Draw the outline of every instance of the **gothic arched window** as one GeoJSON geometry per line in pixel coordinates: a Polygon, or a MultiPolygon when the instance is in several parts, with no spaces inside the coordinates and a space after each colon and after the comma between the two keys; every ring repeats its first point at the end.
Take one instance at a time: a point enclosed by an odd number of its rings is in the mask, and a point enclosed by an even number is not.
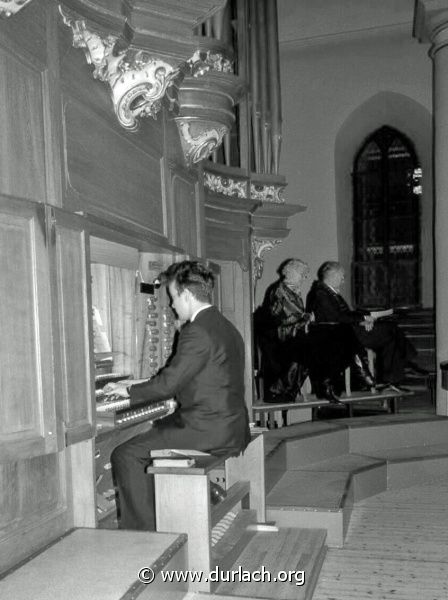
{"type": "Polygon", "coordinates": [[[419,204],[421,171],[413,145],[406,136],[391,127],[383,126],[366,139],[355,159],[353,176],[354,188],[354,247],[353,286],[355,305],[361,308],[418,306],[420,298],[419,273],[419,245],[420,231],[419,204]]]}

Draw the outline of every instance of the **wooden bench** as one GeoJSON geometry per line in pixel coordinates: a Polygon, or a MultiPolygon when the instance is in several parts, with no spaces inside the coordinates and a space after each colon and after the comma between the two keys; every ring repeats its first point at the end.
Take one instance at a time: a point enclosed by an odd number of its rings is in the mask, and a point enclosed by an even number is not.
{"type": "MultiPolygon", "coordinates": [[[[208,573],[217,566],[226,569],[232,564],[251,537],[251,530],[256,531],[254,524],[265,524],[265,480],[263,435],[257,435],[239,457],[225,459],[211,456],[196,457],[196,465],[192,467],[148,467],[146,472],[155,475],[156,527],[158,532],[181,532],[188,534],[188,569],[208,573]],[[210,474],[224,464],[225,471],[226,497],[219,503],[213,506],[210,501],[210,474]]],[[[216,582],[202,581],[190,581],[189,590],[209,592],[216,588],[216,582]]]]}
{"type": "MultiPolygon", "coordinates": [[[[296,402],[292,403],[284,403],[272,404],[260,402],[255,403],[252,407],[255,421],[259,421],[263,427],[267,419],[272,428],[273,421],[279,426],[313,419],[317,408],[331,405],[329,401],[317,399],[315,395],[311,394],[298,396],[296,402]],[[289,412],[306,411],[307,418],[302,418],[288,423],[289,412]]],[[[353,392],[349,389],[341,395],[340,402],[346,405],[348,409],[349,416],[353,417],[353,405],[369,401],[378,401],[387,404],[388,411],[392,413],[398,413],[399,409],[399,401],[406,397],[411,397],[414,395],[412,391],[399,391],[391,390],[387,389],[373,393],[367,392],[353,392]]]]}

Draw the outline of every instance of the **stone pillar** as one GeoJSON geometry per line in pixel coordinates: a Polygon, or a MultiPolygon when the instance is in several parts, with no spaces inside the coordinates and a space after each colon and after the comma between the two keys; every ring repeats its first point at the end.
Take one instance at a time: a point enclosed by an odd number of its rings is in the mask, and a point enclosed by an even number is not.
{"type": "Polygon", "coordinates": [[[448,391],[441,389],[439,362],[448,360],[448,0],[419,0],[416,7],[414,35],[422,41],[432,43],[429,54],[433,61],[433,101],[434,145],[434,184],[435,204],[434,208],[435,220],[434,236],[435,240],[435,273],[436,291],[435,295],[436,327],[437,387],[437,415],[448,415],[448,391]]]}

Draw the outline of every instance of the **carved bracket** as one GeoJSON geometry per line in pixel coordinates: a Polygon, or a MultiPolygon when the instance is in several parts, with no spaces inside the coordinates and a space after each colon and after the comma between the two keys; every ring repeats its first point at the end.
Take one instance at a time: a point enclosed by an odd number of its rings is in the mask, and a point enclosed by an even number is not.
{"type": "Polygon", "coordinates": [[[0,0],[0,17],[9,17],[14,15],[32,1],[30,0],[0,0]]]}
{"type": "Polygon", "coordinates": [[[196,163],[207,157],[221,144],[223,136],[229,131],[228,127],[218,123],[186,117],[176,117],[176,121],[178,128],[182,147],[185,158],[188,165],[196,163]]]}
{"type": "Polygon", "coordinates": [[[118,37],[111,35],[103,35],[89,27],[86,22],[65,9],[59,8],[65,25],[72,29],[74,47],[83,49],[88,63],[94,65],[93,77],[110,85],[113,104],[116,115],[121,125],[128,130],[135,131],[139,125],[138,118],[149,116],[156,118],[161,106],[162,99],[168,87],[173,84],[180,71],[162,59],[151,56],[149,52],[137,49],[121,49],[118,43],[118,37]]]}
{"type": "Polygon", "coordinates": [[[264,262],[263,255],[267,252],[272,250],[276,246],[280,244],[283,240],[279,239],[253,238],[252,241],[252,276],[254,288],[255,288],[258,280],[262,277],[264,266],[264,262]]]}
{"type": "Polygon", "coordinates": [[[260,200],[264,202],[268,202],[281,204],[285,203],[285,198],[284,200],[283,193],[285,188],[285,184],[273,184],[251,183],[251,187],[250,189],[251,195],[251,199],[260,200]]]}
{"type": "Polygon", "coordinates": [[[226,196],[242,198],[247,198],[247,180],[235,180],[231,178],[204,171],[204,186],[213,192],[220,193],[226,196]]]}

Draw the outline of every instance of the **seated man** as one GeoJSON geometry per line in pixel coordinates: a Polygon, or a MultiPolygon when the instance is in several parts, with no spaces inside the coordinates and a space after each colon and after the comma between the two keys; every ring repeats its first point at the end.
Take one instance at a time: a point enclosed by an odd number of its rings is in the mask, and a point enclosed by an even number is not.
{"type": "MultiPolygon", "coordinates": [[[[131,407],[143,403],[149,403],[175,397],[180,407],[171,417],[155,423],[152,429],[118,446],[112,453],[111,460],[119,495],[120,525],[122,529],[155,530],[155,521],[153,477],[145,474],[145,468],[150,462],[150,449],[195,449],[222,456],[237,456],[250,442],[247,410],[244,399],[244,343],[237,330],[210,302],[214,282],[213,273],[199,262],[184,261],[170,266],[164,275],[174,309],[180,319],[187,322],[180,331],[175,352],[166,366],[150,380],[131,386],[129,390],[131,407]]],[[[125,396],[127,391],[124,383],[114,385],[113,392],[125,396]]]]}
{"type": "Polygon", "coordinates": [[[309,265],[298,259],[288,259],[279,268],[280,279],[268,288],[262,305],[255,313],[255,335],[262,352],[265,383],[265,401],[270,402],[294,401],[305,376],[303,368],[309,373],[313,385],[313,389],[318,397],[327,399],[334,403],[338,401],[332,385],[337,376],[349,365],[355,352],[356,341],[353,336],[340,334],[344,326],[318,327],[313,325],[314,315],[310,312],[306,312],[301,294],[302,285],[309,272],[309,265]]]}
{"type": "Polygon", "coordinates": [[[333,322],[349,324],[352,328],[358,341],[365,347],[373,349],[377,354],[377,380],[389,384],[398,384],[404,379],[404,368],[416,355],[416,350],[393,321],[376,321],[370,316],[351,309],[340,293],[340,288],[344,281],[344,269],[338,262],[327,261],[318,269],[318,280],[314,282],[312,287],[307,297],[307,310],[313,311],[317,322],[333,322]]]}

